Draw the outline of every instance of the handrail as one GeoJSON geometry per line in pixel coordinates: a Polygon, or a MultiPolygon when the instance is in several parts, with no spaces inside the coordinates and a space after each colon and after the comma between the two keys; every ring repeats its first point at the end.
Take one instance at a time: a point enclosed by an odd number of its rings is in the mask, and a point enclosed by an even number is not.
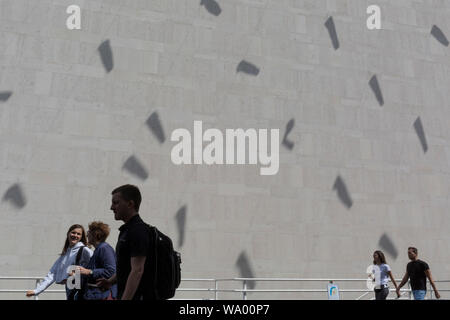
{"type": "MultiPolygon", "coordinates": [[[[177,289],[177,292],[208,292],[214,294],[214,300],[218,300],[218,293],[235,293],[242,294],[242,299],[247,300],[249,293],[327,293],[326,288],[314,289],[248,289],[248,282],[323,282],[366,282],[368,278],[280,278],[249,278],[241,277],[239,278],[181,278],[182,283],[191,282],[213,282],[215,287],[201,288],[193,288],[181,287],[177,289]],[[224,283],[226,282],[242,282],[241,288],[237,288],[229,289],[219,288],[219,283],[224,283]]],[[[34,280],[37,284],[44,277],[16,276],[0,276],[0,280],[34,280]]],[[[355,293],[359,292],[363,294],[355,299],[359,300],[374,291],[365,287],[364,289],[340,289],[339,292],[346,293],[355,293]]],[[[16,289],[0,289],[0,293],[24,293],[28,290],[16,289]]],[[[411,289],[401,289],[402,295],[408,293],[411,300],[411,289]]],[[[47,293],[65,293],[65,290],[46,290],[47,293]]],[[[450,283],[450,280],[435,280],[435,283],[450,283]]],[[[450,292],[450,289],[439,289],[440,292],[450,292]]],[[[432,298],[433,289],[430,285],[430,298],[432,298]]],[[[33,297],[38,301],[38,296],[33,297]]],[[[401,281],[401,279],[396,279],[396,281],[401,281]]],[[[396,290],[391,288],[391,292],[396,290]]]]}

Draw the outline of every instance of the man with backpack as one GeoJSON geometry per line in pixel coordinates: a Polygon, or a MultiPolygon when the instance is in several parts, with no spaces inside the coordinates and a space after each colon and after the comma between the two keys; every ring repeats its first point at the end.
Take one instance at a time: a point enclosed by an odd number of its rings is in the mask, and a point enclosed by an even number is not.
{"type": "Polygon", "coordinates": [[[179,254],[173,250],[173,246],[170,238],[144,222],[138,214],[142,198],[139,189],[135,186],[127,184],[112,190],[112,200],[111,209],[114,213],[115,220],[121,220],[125,223],[119,228],[120,232],[116,248],[117,265],[115,275],[108,279],[98,279],[97,284],[100,288],[108,289],[117,282],[117,298],[123,300],[145,300],[168,299],[173,297],[180,282],[181,273],[180,268],[181,259],[179,254]]]}
{"type": "Polygon", "coordinates": [[[111,209],[114,213],[115,220],[121,220],[125,223],[119,228],[120,232],[116,248],[116,255],[117,259],[116,272],[110,279],[99,279],[96,285],[107,289],[115,283],[117,283],[117,297],[121,300],[152,300],[156,299],[155,288],[155,273],[153,259],[155,259],[153,254],[155,245],[148,226],[141,218],[138,213],[141,200],[141,195],[139,190],[136,186],[130,185],[124,185],[117,188],[112,191],[112,200],[111,209]]]}

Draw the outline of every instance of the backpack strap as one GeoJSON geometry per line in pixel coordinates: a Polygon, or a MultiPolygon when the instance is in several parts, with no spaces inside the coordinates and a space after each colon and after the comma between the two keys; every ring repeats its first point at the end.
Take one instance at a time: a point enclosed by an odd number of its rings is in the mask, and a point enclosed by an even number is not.
{"type": "Polygon", "coordinates": [[[153,283],[154,287],[154,293],[157,300],[158,298],[158,292],[157,279],[158,269],[157,256],[158,236],[158,231],[156,227],[148,224],[147,225],[149,228],[150,232],[150,236],[153,237],[153,243],[154,249],[153,258],[152,256],[154,263],[154,279],[153,283]]]}
{"type": "Polygon", "coordinates": [[[81,259],[82,253],[84,249],[85,246],[81,246],[78,251],[77,254],[75,262],[75,265],[79,265],[81,259]]]}

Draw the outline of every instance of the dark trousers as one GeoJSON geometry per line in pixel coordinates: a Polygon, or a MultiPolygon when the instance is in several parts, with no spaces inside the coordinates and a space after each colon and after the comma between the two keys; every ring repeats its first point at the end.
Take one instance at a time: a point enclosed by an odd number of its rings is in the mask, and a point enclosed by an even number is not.
{"type": "Polygon", "coordinates": [[[389,293],[389,289],[387,286],[386,288],[380,289],[374,289],[375,293],[375,299],[378,300],[386,300],[387,297],[389,293]]]}

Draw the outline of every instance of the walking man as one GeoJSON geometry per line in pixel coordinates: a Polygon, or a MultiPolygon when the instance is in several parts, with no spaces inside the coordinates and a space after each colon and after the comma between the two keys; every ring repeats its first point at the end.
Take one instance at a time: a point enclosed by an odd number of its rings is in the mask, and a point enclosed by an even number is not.
{"type": "Polygon", "coordinates": [[[130,185],[124,185],[117,188],[112,191],[112,200],[111,209],[114,213],[115,220],[121,220],[125,223],[119,228],[120,231],[116,249],[117,262],[116,273],[108,279],[98,279],[97,285],[108,290],[115,283],[117,283],[117,293],[118,299],[125,300],[151,300],[155,299],[155,270],[151,263],[153,258],[150,253],[154,247],[153,237],[150,237],[150,230],[138,214],[141,201],[141,195],[139,190],[136,186],[130,185]]]}
{"type": "Polygon", "coordinates": [[[426,278],[428,278],[433,288],[436,298],[439,299],[440,295],[438,291],[432,278],[431,272],[429,267],[427,263],[423,261],[418,259],[418,252],[417,248],[409,247],[408,250],[408,256],[411,261],[407,265],[406,272],[401,282],[397,288],[397,294],[400,295],[400,289],[410,278],[411,289],[415,300],[424,300],[426,293],[426,278]]]}

